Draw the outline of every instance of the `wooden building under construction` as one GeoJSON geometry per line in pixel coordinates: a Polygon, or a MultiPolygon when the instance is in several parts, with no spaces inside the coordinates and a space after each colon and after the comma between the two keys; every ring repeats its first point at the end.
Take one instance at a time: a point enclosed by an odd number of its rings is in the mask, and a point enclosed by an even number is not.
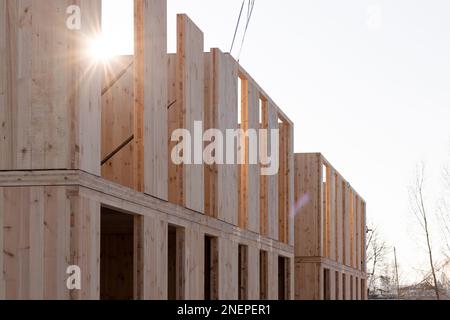
{"type": "Polygon", "coordinates": [[[295,154],[295,196],[297,200],[295,223],[295,282],[296,298],[304,300],[367,300],[366,251],[366,203],[360,196],[329,162],[320,154],[295,154]]]}
{"type": "MultiPolygon", "coordinates": [[[[89,43],[99,34],[101,27],[101,0],[76,0],[82,19],[79,30],[67,29],[67,0],[2,0],[0,4],[0,254],[0,299],[194,299],[266,300],[304,298],[319,299],[328,297],[323,291],[322,267],[339,271],[363,283],[364,275],[362,242],[355,242],[362,254],[350,255],[351,249],[343,248],[345,255],[322,244],[331,243],[331,238],[322,234],[321,225],[303,227],[302,214],[295,216],[295,196],[300,196],[306,186],[303,170],[314,170],[298,156],[294,159],[294,125],[269,96],[231,56],[216,49],[204,52],[203,32],[185,15],[177,16],[177,53],[167,54],[167,0],[135,0],[135,51],[133,56],[120,56],[106,63],[94,62],[88,51],[89,43]],[[262,176],[260,164],[174,164],[170,153],[177,148],[170,138],[174,130],[182,128],[193,132],[198,121],[202,123],[202,132],[211,129],[279,129],[279,170],[277,175],[262,176]],[[70,266],[79,266],[81,273],[81,287],[74,289],[67,286],[70,266]],[[336,257],[349,267],[333,269],[336,257]]],[[[363,222],[363,218],[341,228],[356,227],[362,240],[363,222]]],[[[251,146],[247,138],[241,144],[248,161],[251,146]]],[[[352,203],[363,212],[363,201],[352,203]]],[[[323,201],[323,191],[313,200],[323,201]]],[[[317,175],[317,183],[321,183],[322,175],[317,175]]],[[[324,201],[328,207],[333,200],[324,201]]]]}

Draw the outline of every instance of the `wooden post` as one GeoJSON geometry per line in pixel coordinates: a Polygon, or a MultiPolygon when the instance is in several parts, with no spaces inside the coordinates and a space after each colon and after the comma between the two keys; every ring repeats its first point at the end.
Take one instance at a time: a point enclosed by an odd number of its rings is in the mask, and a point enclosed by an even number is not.
{"type": "Polygon", "coordinates": [[[135,96],[134,131],[134,186],[137,190],[164,200],[168,200],[168,166],[167,161],[168,157],[167,134],[168,128],[167,95],[168,97],[167,78],[167,0],[135,0],[134,4],[135,16],[135,55],[134,70],[135,84],[134,88],[135,96]]]}

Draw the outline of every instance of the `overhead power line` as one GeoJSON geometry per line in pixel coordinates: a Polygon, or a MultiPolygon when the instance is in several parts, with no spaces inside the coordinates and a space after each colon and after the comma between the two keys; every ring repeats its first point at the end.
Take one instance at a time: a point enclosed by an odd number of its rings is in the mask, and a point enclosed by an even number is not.
{"type": "MultiPolygon", "coordinates": [[[[245,26],[244,33],[242,38],[241,45],[237,58],[238,62],[242,53],[242,52],[246,37],[249,25],[252,17],[255,4],[255,0],[248,0],[247,7],[247,18],[245,26]]],[[[233,41],[231,46],[230,53],[232,53],[239,28],[241,22],[243,11],[243,10],[246,0],[243,0],[239,15],[238,20],[234,34],[233,41]]]]}

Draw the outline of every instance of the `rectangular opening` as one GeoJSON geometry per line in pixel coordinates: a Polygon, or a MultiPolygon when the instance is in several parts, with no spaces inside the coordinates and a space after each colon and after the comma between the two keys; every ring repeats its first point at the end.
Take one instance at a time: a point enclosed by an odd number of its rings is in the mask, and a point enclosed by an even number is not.
{"type": "Polygon", "coordinates": [[[278,290],[279,300],[289,300],[290,298],[290,259],[280,256],[279,255],[278,262],[278,290]]]}
{"type": "Polygon", "coordinates": [[[331,270],[323,268],[323,284],[324,300],[331,300],[331,284],[330,271],[331,270]]]}
{"type": "Polygon", "coordinates": [[[340,294],[340,274],[337,270],[335,273],[335,294],[336,300],[339,300],[340,294]]]}
{"type": "Polygon", "coordinates": [[[133,300],[134,296],[134,258],[135,254],[134,235],[134,216],[129,214],[125,214],[106,208],[101,208],[101,241],[100,264],[100,296],[101,300],[133,300]]]}
{"type": "Polygon", "coordinates": [[[118,1],[102,0],[102,17],[101,21],[102,37],[102,44],[103,46],[98,49],[100,54],[104,52],[105,56],[100,56],[100,58],[106,58],[118,55],[130,55],[134,54],[134,0],[124,0],[118,1]],[[116,22],[120,20],[120,24],[116,22]]]}
{"type": "Polygon", "coordinates": [[[347,295],[346,297],[347,290],[346,275],[344,274],[342,274],[342,300],[347,300],[347,295]]]}
{"type": "Polygon", "coordinates": [[[268,252],[266,251],[260,251],[260,300],[268,300],[268,279],[269,281],[268,272],[268,252]]]}
{"type": "Polygon", "coordinates": [[[248,300],[248,247],[243,245],[239,245],[239,250],[238,269],[239,275],[238,273],[239,300],[248,300]]]}
{"type": "Polygon", "coordinates": [[[205,236],[205,240],[204,271],[204,290],[205,300],[217,300],[218,298],[218,242],[217,238],[209,236],[205,236]]]}
{"type": "Polygon", "coordinates": [[[167,264],[168,271],[168,300],[180,300],[184,299],[183,276],[184,278],[184,261],[185,257],[184,248],[184,229],[173,226],[168,226],[168,266],[167,264]]]}

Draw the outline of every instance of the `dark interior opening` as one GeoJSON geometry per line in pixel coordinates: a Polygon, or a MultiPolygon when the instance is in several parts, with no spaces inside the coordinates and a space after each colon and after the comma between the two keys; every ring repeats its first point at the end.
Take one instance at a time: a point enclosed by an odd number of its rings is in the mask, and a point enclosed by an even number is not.
{"type": "Polygon", "coordinates": [[[323,287],[324,293],[324,300],[331,300],[331,287],[330,270],[328,269],[324,269],[324,279],[323,283],[324,289],[323,287]]]}
{"type": "Polygon", "coordinates": [[[100,296],[102,300],[132,300],[134,296],[134,234],[134,215],[125,214],[106,208],[102,208],[101,213],[101,243],[100,266],[100,296]]]}
{"type": "Polygon", "coordinates": [[[168,300],[180,300],[184,299],[183,275],[184,275],[184,229],[173,226],[169,226],[168,229],[168,300]]]}
{"type": "Polygon", "coordinates": [[[278,290],[279,300],[288,300],[288,268],[289,264],[288,263],[288,259],[280,256],[278,259],[278,290]]]}
{"type": "Polygon", "coordinates": [[[218,300],[218,243],[216,238],[208,236],[205,236],[205,250],[204,271],[205,275],[204,284],[204,292],[205,300],[218,300]]]}
{"type": "Polygon", "coordinates": [[[268,253],[265,251],[260,251],[260,300],[268,300],[268,253]]]}

